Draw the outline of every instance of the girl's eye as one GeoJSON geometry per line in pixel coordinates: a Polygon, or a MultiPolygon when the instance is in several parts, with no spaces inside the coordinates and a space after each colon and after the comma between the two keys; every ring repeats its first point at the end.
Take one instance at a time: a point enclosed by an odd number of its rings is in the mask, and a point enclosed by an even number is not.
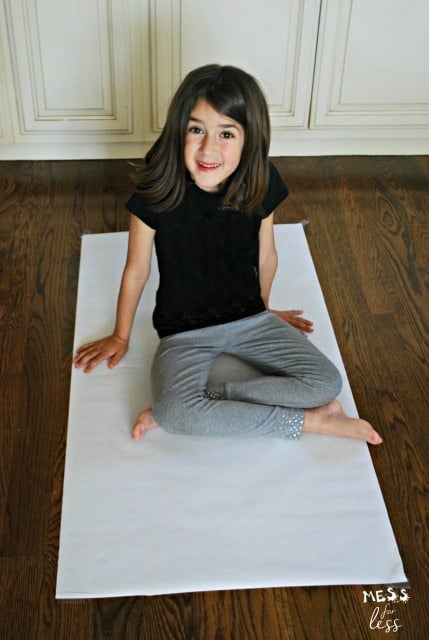
{"type": "Polygon", "coordinates": [[[188,128],[188,132],[196,134],[200,134],[202,133],[202,129],[200,127],[193,125],[188,128]]]}
{"type": "Polygon", "coordinates": [[[228,131],[223,131],[221,134],[221,138],[227,139],[231,139],[234,138],[234,134],[230,131],[226,130],[228,131]]]}

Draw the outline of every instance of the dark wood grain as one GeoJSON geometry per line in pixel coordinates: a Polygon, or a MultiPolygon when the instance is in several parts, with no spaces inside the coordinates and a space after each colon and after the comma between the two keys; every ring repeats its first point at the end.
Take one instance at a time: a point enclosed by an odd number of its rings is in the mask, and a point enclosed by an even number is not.
{"type": "MultiPolygon", "coordinates": [[[[55,601],[55,592],[72,348],[81,234],[126,230],[128,218],[123,205],[132,188],[126,161],[75,161],[67,162],[11,162],[0,164],[0,407],[0,640],[331,640],[364,640],[386,636],[385,631],[369,629],[373,605],[363,602],[363,589],[384,588],[378,585],[305,588],[265,589],[78,601],[55,601]]],[[[373,422],[384,436],[384,445],[370,452],[411,586],[409,603],[394,605],[402,626],[394,635],[404,640],[423,640],[429,637],[428,512],[428,443],[429,387],[428,383],[429,273],[429,157],[278,158],[274,159],[292,194],[276,213],[276,222],[294,222],[308,218],[307,237],[360,414],[373,422]]]]}

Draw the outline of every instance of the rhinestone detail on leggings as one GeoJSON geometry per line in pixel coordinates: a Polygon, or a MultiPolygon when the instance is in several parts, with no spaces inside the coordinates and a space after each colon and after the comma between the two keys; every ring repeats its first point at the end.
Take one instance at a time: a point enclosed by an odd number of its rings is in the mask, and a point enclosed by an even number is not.
{"type": "Polygon", "coordinates": [[[304,411],[300,411],[291,416],[283,413],[280,428],[280,434],[283,438],[287,439],[296,440],[300,438],[302,431],[304,423],[304,411]]]}
{"type": "Polygon", "coordinates": [[[204,397],[211,400],[225,400],[226,398],[224,392],[218,389],[206,389],[205,394],[204,392],[204,397]]]}

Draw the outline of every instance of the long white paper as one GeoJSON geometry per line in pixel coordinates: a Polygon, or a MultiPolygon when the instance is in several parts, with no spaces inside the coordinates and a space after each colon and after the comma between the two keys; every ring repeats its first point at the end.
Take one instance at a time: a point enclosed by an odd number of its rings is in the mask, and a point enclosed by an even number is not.
{"type": "MultiPolygon", "coordinates": [[[[157,282],[155,262],[137,314],[130,351],[114,372],[103,365],[87,376],[77,369],[72,372],[57,589],[57,599],[159,594],[196,591],[263,587],[390,583],[407,581],[366,443],[360,441],[304,434],[299,442],[270,439],[213,438],[170,435],[157,428],[137,443],[130,439],[130,428],[136,413],[150,402],[149,369],[157,338],[150,322],[157,282]]],[[[316,325],[311,339],[333,360],[343,374],[344,386],[340,399],[348,413],[358,415],[301,224],[276,226],[275,232],[280,261],[271,299],[272,308],[303,308],[316,325]]],[[[83,236],[75,336],[75,347],[111,330],[119,284],[126,253],[127,233],[83,236]]],[[[213,378],[227,375],[235,378],[253,374],[224,356],[216,365],[213,378]]]]}

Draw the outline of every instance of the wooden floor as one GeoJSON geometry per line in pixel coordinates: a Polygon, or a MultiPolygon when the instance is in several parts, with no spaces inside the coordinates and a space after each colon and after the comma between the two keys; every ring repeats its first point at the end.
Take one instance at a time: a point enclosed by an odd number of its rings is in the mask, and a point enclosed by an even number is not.
{"type": "Polygon", "coordinates": [[[388,618],[396,619],[402,627],[387,634],[406,640],[423,640],[429,637],[428,517],[429,403],[428,375],[429,281],[429,157],[412,158],[349,158],[279,159],[275,161],[291,190],[291,196],[277,212],[278,223],[309,219],[308,239],[360,414],[373,422],[384,438],[384,445],[371,451],[372,457],[410,583],[410,601],[389,606],[393,614],[384,613],[384,604],[370,626],[376,603],[364,602],[364,592],[383,588],[377,585],[260,590],[64,602],[54,601],[67,423],[70,374],[81,233],[126,230],[125,200],[131,189],[125,161],[9,162],[0,165],[0,352],[1,397],[0,458],[0,640],[153,640],[278,640],[361,640],[386,636],[388,618]]]}

